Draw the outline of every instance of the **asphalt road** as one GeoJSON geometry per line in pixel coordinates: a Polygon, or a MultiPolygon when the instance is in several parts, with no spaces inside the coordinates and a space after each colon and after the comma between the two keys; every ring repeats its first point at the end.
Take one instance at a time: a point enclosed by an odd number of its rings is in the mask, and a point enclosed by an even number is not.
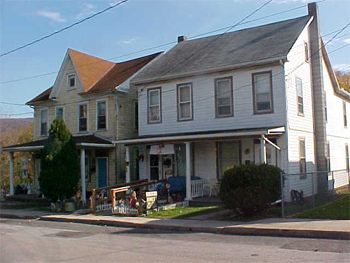
{"type": "Polygon", "coordinates": [[[92,262],[97,263],[119,262],[145,263],[198,262],[269,262],[273,263],[296,262],[346,262],[350,262],[350,252],[349,241],[312,239],[242,236],[181,232],[174,232],[155,230],[122,228],[98,226],[70,223],[48,222],[33,220],[0,219],[0,263],[15,262],[92,262]]]}

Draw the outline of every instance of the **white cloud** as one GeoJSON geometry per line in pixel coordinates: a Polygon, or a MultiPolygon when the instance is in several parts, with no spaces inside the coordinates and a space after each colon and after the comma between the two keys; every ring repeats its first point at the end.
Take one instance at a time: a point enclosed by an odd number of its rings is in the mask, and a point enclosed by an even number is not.
{"type": "Polygon", "coordinates": [[[61,14],[62,13],[50,11],[44,10],[38,10],[37,13],[38,15],[49,19],[55,22],[57,22],[61,23],[66,22],[66,19],[63,18],[61,14]]]}
{"type": "Polygon", "coordinates": [[[346,43],[350,43],[350,38],[346,39],[343,41],[346,43]]]}
{"type": "Polygon", "coordinates": [[[335,71],[340,70],[338,71],[343,71],[345,70],[346,72],[350,71],[350,64],[348,63],[342,63],[344,64],[340,64],[333,66],[333,68],[335,71]]]}
{"type": "Polygon", "coordinates": [[[92,14],[96,13],[95,6],[93,4],[89,3],[83,3],[81,10],[83,10],[74,17],[78,20],[81,19],[82,19],[92,14]]]}
{"type": "Polygon", "coordinates": [[[135,42],[141,38],[133,38],[131,39],[130,39],[122,41],[123,44],[130,44],[135,42]]]}

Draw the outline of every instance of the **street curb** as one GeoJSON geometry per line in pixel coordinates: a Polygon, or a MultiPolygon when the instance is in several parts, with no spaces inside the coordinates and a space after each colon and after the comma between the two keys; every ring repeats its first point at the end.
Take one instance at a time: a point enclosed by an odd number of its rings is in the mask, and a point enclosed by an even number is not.
{"type": "Polygon", "coordinates": [[[112,226],[119,227],[138,228],[155,229],[173,231],[196,232],[219,234],[236,235],[263,236],[288,237],[303,238],[328,239],[341,240],[350,240],[350,232],[346,231],[335,231],[313,230],[284,229],[249,228],[247,227],[206,227],[184,226],[161,225],[153,223],[143,224],[128,222],[113,221],[100,219],[97,220],[76,218],[77,219],[68,218],[48,217],[42,216],[39,220],[48,221],[79,223],[97,225],[112,226]]]}
{"type": "Polygon", "coordinates": [[[0,214],[0,218],[16,219],[38,219],[42,216],[20,216],[12,214],[0,214]]]}

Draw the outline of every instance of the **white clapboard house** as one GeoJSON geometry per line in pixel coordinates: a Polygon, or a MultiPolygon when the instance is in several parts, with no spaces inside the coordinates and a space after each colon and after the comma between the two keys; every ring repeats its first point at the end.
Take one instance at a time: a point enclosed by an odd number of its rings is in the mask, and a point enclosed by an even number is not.
{"type": "Polygon", "coordinates": [[[227,168],[239,164],[266,163],[278,166],[288,174],[296,173],[300,175],[285,185],[286,194],[297,185],[308,196],[311,190],[302,187],[311,179],[303,175],[307,172],[334,170],[343,170],[330,185],[328,173],[320,173],[315,181],[316,191],[321,192],[348,184],[350,129],[349,125],[350,95],[339,87],[333,71],[320,33],[318,11],[316,3],[310,3],[306,16],[214,36],[191,40],[180,36],[176,45],[139,73],[131,82],[138,90],[139,124],[139,136],[115,142],[126,146],[127,156],[127,181],[136,178],[153,180],[178,176],[186,177],[186,198],[189,200],[196,195],[193,190],[194,185],[193,177],[200,177],[202,181],[211,184],[218,182],[227,168]]]}

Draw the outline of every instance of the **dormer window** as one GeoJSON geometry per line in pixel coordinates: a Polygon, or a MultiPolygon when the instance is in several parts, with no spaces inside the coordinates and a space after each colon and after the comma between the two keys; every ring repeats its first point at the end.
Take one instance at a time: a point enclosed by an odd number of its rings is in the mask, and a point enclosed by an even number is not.
{"type": "Polygon", "coordinates": [[[75,74],[71,74],[67,76],[68,88],[69,89],[74,89],[76,84],[75,74]]]}

